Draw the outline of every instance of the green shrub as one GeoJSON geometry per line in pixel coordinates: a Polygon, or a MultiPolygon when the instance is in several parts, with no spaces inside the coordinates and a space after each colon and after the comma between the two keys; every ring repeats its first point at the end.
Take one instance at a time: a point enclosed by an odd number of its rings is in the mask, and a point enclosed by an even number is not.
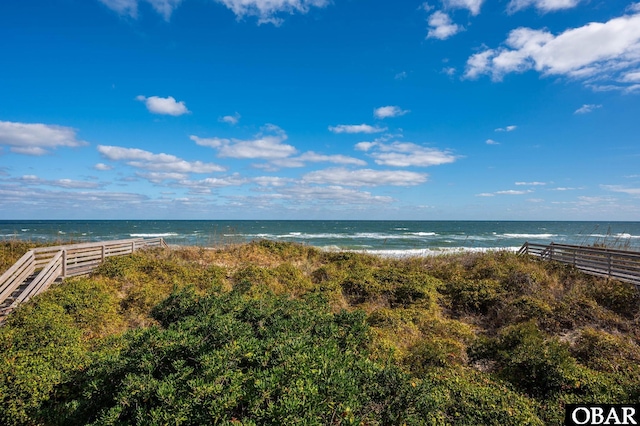
{"type": "Polygon", "coordinates": [[[126,333],[124,349],[116,356],[101,361],[64,385],[64,393],[75,396],[71,401],[57,401],[65,410],[54,411],[59,418],[49,420],[63,424],[92,422],[107,423],[173,423],[206,424],[237,420],[260,424],[271,423],[285,424],[304,419],[311,423],[326,424],[337,418],[352,422],[370,419],[377,406],[366,395],[379,370],[366,357],[367,330],[362,312],[331,314],[324,302],[314,299],[302,301],[266,296],[260,300],[247,299],[237,294],[202,299],[196,306],[193,292],[184,290],[174,295],[154,311],[157,319],[168,328],[152,328],[126,333]]]}
{"type": "Polygon", "coordinates": [[[495,368],[498,375],[529,395],[538,398],[546,398],[553,394],[572,388],[576,385],[578,375],[577,366],[569,351],[568,345],[564,344],[553,338],[547,338],[534,322],[532,321],[505,328],[498,337],[481,342],[483,348],[475,353],[476,358],[489,358],[496,362],[495,368]]]}
{"type": "Polygon", "coordinates": [[[500,282],[494,279],[482,279],[478,280],[466,280],[446,282],[441,291],[447,296],[448,302],[454,310],[463,313],[481,314],[486,315],[501,299],[504,293],[500,282]]]}
{"type": "Polygon", "coordinates": [[[466,425],[470,426],[483,425],[546,425],[538,413],[542,410],[540,406],[536,401],[516,392],[508,386],[492,379],[486,375],[466,368],[456,367],[452,368],[436,368],[431,370],[426,374],[417,388],[419,410],[424,416],[420,424],[449,425],[466,425]]]}
{"type": "Polygon", "coordinates": [[[49,399],[54,387],[62,381],[67,373],[88,364],[87,347],[83,340],[83,330],[74,325],[74,316],[66,312],[64,307],[46,298],[37,298],[31,302],[22,306],[12,314],[7,324],[0,328],[0,414],[0,424],[11,425],[31,424],[41,404],[49,399]]]}
{"type": "Polygon", "coordinates": [[[455,339],[434,337],[435,338],[425,339],[420,342],[410,349],[410,353],[406,361],[412,371],[416,374],[421,375],[435,367],[449,367],[453,365],[466,363],[466,346],[460,341],[455,339]]]}
{"type": "Polygon", "coordinates": [[[640,347],[631,339],[619,335],[615,335],[588,327],[581,331],[580,336],[572,347],[572,352],[579,361],[590,368],[600,371],[607,372],[622,372],[637,375],[640,371],[638,366],[640,363],[640,347]]]}
{"type": "Polygon", "coordinates": [[[603,279],[596,282],[590,289],[590,293],[597,303],[626,318],[632,319],[640,313],[640,292],[636,286],[632,284],[620,282],[613,280],[607,280],[603,279]]]}
{"type": "Polygon", "coordinates": [[[218,249],[153,250],[107,260],[92,277],[68,280],[20,307],[0,330],[0,424],[198,424],[221,423],[266,424],[560,424],[566,403],[603,402],[640,402],[637,293],[617,283],[584,275],[570,267],[500,252],[402,260],[385,259],[360,253],[326,253],[301,245],[262,241],[218,249]]]}

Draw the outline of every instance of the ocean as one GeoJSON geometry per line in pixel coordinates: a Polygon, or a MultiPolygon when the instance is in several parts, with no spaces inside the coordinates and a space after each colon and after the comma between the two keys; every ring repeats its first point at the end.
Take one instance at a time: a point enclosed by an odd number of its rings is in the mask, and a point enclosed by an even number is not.
{"type": "Polygon", "coordinates": [[[8,240],[13,239],[55,243],[86,242],[144,237],[163,237],[168,244],[211,247],[263,239],[279,241],[295,242],[330,250],[347,250],[364,251],[387,256],[417,256],[462,251],[481,251],[498,249],[517,250],[524,242],[576,244],[580,245],[605,244],[625,249],[640,251],[640,222],[502,221],[230,221],[150,220],[74,220],[70,221],[4,220],[0,222],[0,239],[8,240]]]}

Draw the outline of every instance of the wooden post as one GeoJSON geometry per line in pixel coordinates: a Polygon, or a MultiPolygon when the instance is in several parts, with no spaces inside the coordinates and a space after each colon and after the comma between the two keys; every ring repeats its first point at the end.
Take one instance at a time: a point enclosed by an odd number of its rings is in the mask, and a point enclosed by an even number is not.
{"type": "Polygon", "coordinates": [[[106,255],[106,249],[105,244],[102,244],[101,249],[101,262],[103,263],[105,261],[106,255]]]}
{"type": "Polygon", "coordinates": [[[64,248],[62,251],[62,277],[66,277],[67,271],[67,252],[64,248]]]}
{"type": "Polygon", "coordinates": [[[135,241],[132,241],[131,246],[131,253],[134,253],[135,249],[135,241]]]}

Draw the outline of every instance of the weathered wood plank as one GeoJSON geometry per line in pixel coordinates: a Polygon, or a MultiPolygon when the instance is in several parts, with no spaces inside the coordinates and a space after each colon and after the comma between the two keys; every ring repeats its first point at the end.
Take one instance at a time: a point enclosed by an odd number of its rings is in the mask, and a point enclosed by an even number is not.
{"type": "Polygon", "coordinates": [[[25,279],[33,273],[35,269],[33,265],[33,259],[34,255],[33,251],[28,251],[8,270],[0,277],[0,304],[8,297],[23,283],[25,279]]]}

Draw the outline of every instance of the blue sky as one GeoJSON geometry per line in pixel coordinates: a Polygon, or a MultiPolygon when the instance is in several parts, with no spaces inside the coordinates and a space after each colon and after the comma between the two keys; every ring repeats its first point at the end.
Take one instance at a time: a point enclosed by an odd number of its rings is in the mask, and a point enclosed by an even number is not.
{"type": "Polygon", "coordinates": [[[0,2],[0,219],[317,219],[640,220],[640,2],[593,0],[433,0],[427,1],[333,0],[18,0],[0,2]]]}

